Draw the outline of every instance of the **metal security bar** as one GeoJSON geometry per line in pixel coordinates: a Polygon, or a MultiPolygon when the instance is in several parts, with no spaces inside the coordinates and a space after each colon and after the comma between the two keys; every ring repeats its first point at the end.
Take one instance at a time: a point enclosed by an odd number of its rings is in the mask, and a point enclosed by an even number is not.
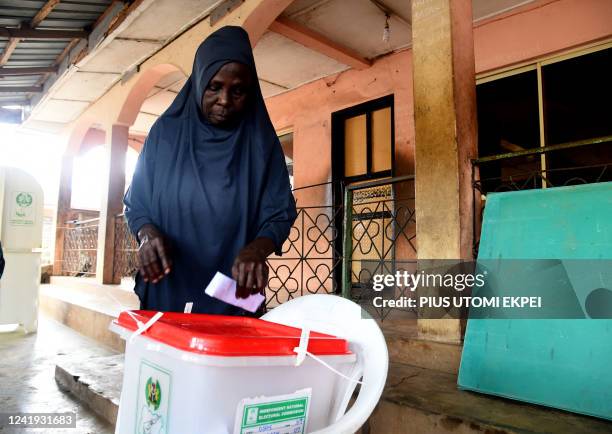
{"type": "Polygon", "coordinates": [[[488,193],[534,189],[541,188],[544,181],[547,187],[558,187],[612,181],[612,162],[600,164],[559,168],[521,172],[505,177],[493,177],[476,180],[474,182],[474,187],[477,192],[485,195],[488,193]],[[555,181],[555,175],[561,175],[562,181],[555,181]],[[487,183],[491,183],[498,184],[493,188],[488,188],[487,183]]]}
{"type": "Polygon", "coordinates": [[[66,222],[65,227],[58,229],[63,229],[64,233],[64,238],[62,264],[62,274],[77,277],[82,277],[95,276],[96,272],[99,218],[78,221],[74,220],[66,222]]]}
{"type": "Polygon", "coordinates": [[[576,165],[571,167],[551,168],[522,171],[496,177],[481,177],[478,169],[500,162],[522,158],[529,158],[538,155],[549,154],[566,150],[579,149],[586,154],[594,145],[606,144],[612,148],[612,136],[605,136],[596,138],[565,143],[484,157],[472,160],[474,190],[482,194],[493,192],[521,190],[539,188],[543,186],[552,187],[612,181],[612,161],[603,161],[597,164],[576,165]]]}
{"type": "MultiPolygon", "coordinates": [[[[492,193],[544,188],[550,188],[612,181],[612,136],[604,136],[595,138],[524,150],[479,158],[472,161],[472,175],[474,199],[474,233],[479,235],[481,221],[487,194],[492,193]],[[553,156],[565,151],[578,152],[589,161],[596,161],[596,164],[577,164],[560,167],[540,167],[539,160],[541,155],[553,156]],[[501,172],[500,176],[481,176],[486,169],[499,164],[497,171],[501,172]],[[530,170],[522,170],[512,169],[512,165],[527,167],[530,160],[535,167],[530,170]],[[604,154],[600,155],[603,148],[604,154]]],[[[479,238],[475,236],[474,255],[477,255],[479,238]]]]}

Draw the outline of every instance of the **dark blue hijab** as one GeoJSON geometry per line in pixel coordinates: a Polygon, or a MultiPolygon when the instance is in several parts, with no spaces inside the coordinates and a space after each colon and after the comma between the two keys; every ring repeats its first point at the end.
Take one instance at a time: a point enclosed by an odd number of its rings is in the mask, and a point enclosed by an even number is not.
{"type": "Polygon", "coordinates": [[[160,116],[151,129],[139,158],[132,182],[124,200],[126,207],[125,214],[131,231],[135,234],[145,223],[154,224],[173,244],[173,268],[170,274],[156,284],[146,283],[137,275],[135,290],[141,301],[141,308],[164,311],[183,311],[186,302],[193,302],[193,312],[235,315],[245,315],[245,311],[210,297],[203,291],[217,270],[230,276],[233,262],[239,250],[259,236],[273,239],[278,255],[296,217],[296,211],[282,149],[267,112],[257,78],[255,64],[248,34],[240,27],[227,26],[215,31],[201,44],[196,53],[192,74],[169,108],[160,116]],[[209,80],[228,62],[239,62],[249,67],[254,79],[248,107],[238,125],[231,129],[223,129],[208,123],[201,112],[202,97],[209,80]]]}

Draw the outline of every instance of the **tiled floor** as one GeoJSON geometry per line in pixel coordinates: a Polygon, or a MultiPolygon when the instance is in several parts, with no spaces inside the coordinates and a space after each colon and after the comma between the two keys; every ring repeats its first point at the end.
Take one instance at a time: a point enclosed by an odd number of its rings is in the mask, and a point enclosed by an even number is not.
{"type": "Polygon", "coordinates": [[[64,357],[69,357],[71,361],[89,358],[93,356],[108,356],[116,353],[84,337],[71,329],[41,315],[38,332],[26,336],[20,331],[0,334],[0,412],[35,412],[40,413],[77,411],[77,429],[37,429],[17,430],[0,426],[0,433],[29,433],[104,434],[112,434],[113,428],[75,400],[58,389],[54,379],[55,364],[64,357]]]}

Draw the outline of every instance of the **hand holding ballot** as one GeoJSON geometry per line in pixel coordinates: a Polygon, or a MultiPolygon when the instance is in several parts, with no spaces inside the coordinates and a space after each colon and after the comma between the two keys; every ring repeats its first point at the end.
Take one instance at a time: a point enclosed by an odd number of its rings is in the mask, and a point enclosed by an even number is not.
{"type": "Polygon", "coordinates": [[[274,241],[266,237],[258,237],[239,251],[232,266],[232,276],[237,285],[236,296],[239,298],[247,298],[252,294],[263,293],[268,280],[268,275],[269,269],[266,260],[269,255],[274,252],[275,248],[274,241]]]}
{"type": "Polygon", "coordinates": [[[238,298],[237,296],[236,281],[226,276],[219,272],[217,272],[205,290],[205,293],[214,298],[218,299],[234,306],[236,306],[253,313],[257,311],[257,310],[265,299],[264,295],[260,293],[253,294],[245,298],[238,298]]]}

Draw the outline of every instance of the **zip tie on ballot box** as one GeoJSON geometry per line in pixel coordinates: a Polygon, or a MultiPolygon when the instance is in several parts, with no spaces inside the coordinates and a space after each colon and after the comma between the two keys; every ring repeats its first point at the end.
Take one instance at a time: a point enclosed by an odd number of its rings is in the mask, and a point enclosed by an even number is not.
{"type": "Polygon", "coordinates": [[[138,327],[136,331],[132,334],[130,338],[131,343],[135,337],[143,333],[155,323],[163,314],[163,312],[157,312],[150,320],[145,323],[139,320],[137,316],[127,308],[116,298],[110,293],[105,293],[116,303],[134,320],[138,327]]]}
{"type": "Polygon", "coordinates": [[[136,323],[138,327],[143,327],[144,325],[133,312],[129,311],[131,310],[125,306],[115,297],[111,294],[109,293],[105,293],[109,298],[113,300],[116,304],[120,306],[122,311],[126,312],[136,323]]]}
{"type": "MultiPolygon", "coordinates": [[[[137,323],[139,326],[137,330],[130,336],[130,342],[132,342],[136,336],[137,336],[143,333],[155,323],[158,319],[162,317],[163,313],[164,312],[158,312],[153,316],[144,324],[141,323],[143,322],[137,321],[137,323]]],[[[130,312],[128,311],[128,313],[132,313],[130,312]]]]}
{"type": "Polygon", "coordinates": [[[302,332],[300,338],[299,346],[294,348],[293,350],[297,355],[295,366],[300,366],[305,359],[306,355],[307,355],[334,373],[343,378],[351,382],[362,385],[363,382],[347,376],[340,372],[318,357],[307,350],[310,332],[309,328],[302,328],[302,332]]]}

